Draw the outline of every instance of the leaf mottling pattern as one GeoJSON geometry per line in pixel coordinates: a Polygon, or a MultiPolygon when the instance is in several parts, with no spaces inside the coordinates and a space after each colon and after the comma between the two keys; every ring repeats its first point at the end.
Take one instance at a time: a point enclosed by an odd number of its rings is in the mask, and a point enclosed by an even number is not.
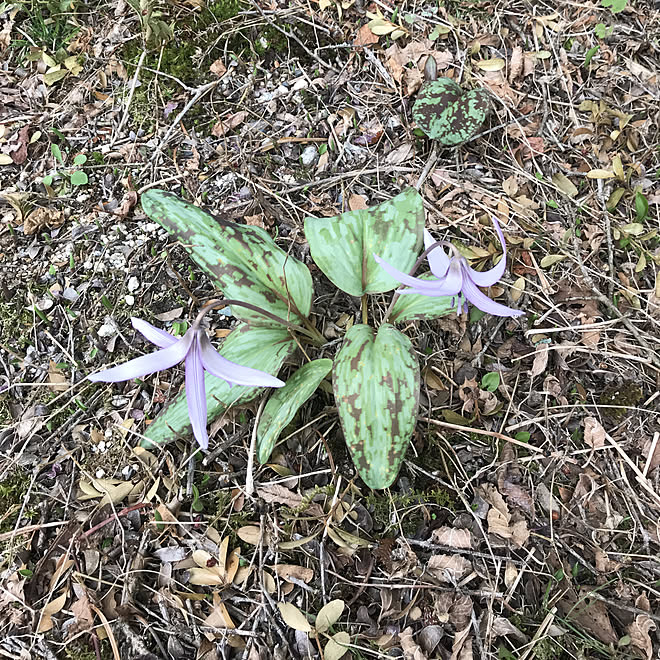
{"type": "Polygon", "coordinates": [[[456,82],[449,78],[440,78],[425,86],[420,92],[413,107],[413,119],[427,136],[446,146],[456,146],[471,139],[479,130],[487,118],[490,107],[489,93],[484,89],[477,89],[465,92],[456,82]]]}
{"type": "Polygon", "coordinates": [[[339,288],[353,296],[361,296],[365,293],[385,292],[397,287],[398,283],[383,270],[372,257],[377,254],[400,270],[406,272],[411,269],[421,248],[424,217],[423,199],[415,189],[408,188],[395,197],[371,208],[351,211],[329,218],[315,218],[309,217],[305,219],[305,234],[308,241],[313,259],[326,276],[339,288]]]}
{"type": "Polygon", "coordinates": [[[391,324],[383,324],[376,335],[369,325],[355,325],[347,332],[341,349],[336,357],[333,372],[333,385],[343,430],[354,463],[361,477],[370,488],[380,489],[390,486],[395,480],[415,425],[419,402],[419,389],[420,379],[419,366],[410,341],[391,324]]]}
{"type": "MultiPolygon", "coordinates": [[[[226,297],[252,304],[297,324],[310,313],[313,288],[310,273],[306,266],[280,249],[265,231],[259,227],[241,225],[215,218],[197,207],[166,191],[150,190],[142,195],[141,202],[145,213],[178,239],[189,254],[217,284],[226,297]]],[[[231,312],[241,320],[268,325],[273,322],[248,309],[235,306],[231,312]]]]}

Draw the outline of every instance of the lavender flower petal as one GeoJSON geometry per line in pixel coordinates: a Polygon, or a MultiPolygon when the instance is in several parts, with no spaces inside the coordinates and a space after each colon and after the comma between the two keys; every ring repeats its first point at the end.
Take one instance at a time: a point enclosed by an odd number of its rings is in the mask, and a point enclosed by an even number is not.
{"type": "Polygon", "coordinates": [[[429,232],[425,228],[424,233],[424,241],[425,249],[428,249],[432,246],[437,244],[437,247],[433,249],[428,253],[427,257],[431,271],[436,277],[441,278],[446,276],[450,263],[450,258],[445,252],[441,244],[434,239],[429,232]]]}
{"type": "Polygon", "coordinates": [[[524,312],[510,308],[494,301],[481,292],[477,287],[473,281],[466,277],[463,286],[462,292],[466,299],[482,311],[492,315],[507,317],[516,317],[524,314],[524,312]]]}
{"type": "Polygon", "coordinates": [[[201,330],[198,338],[202,365],[208,372],[233,384],[260,387],[266,386],[275,387],[282,387],[285,383],[279,379],[263,371],[239,365],[223,357],[215,350],[206,334],[201,330]]]}
{"type": "MultiPolygon", "coordinates": [[[[415,293],[421,293],[424,295],[441,296],[446,295],[455,295],[461,290],[462,276],[459,265],[456,261],[452,261],[446,277],[440,280],[424,280],[410,276],[400,271],[392,266],[380,257],[374,254],[374,258],[383,269],[395,279],[403,284],[413,287],[415,293]]],[[[412,293],[412,290],[400,290],[399,293],[412,293]]]]}
{"type": "Polygon", "coordinates": [[[507,251],[504,236],[496,217],[492,215],[492,220],[502,247],[503,254],[501,259],[496,266],[489,270],[481,272],[475,270],[467,265],[465,267],[469,276],[476,285],[482,287],[487,287],[492,285],[501,279],[505,271],[506,263],[506,257],[507,251]]]}
{"type": "Polygon", "coordinates": [[[189,416],[195,438],[202,449],[207,449],[209,441],[207,430],[207,407],[205,387],[205,376],[198,344],[195,340],[185,360],[185,387],[189,416]]]}
{"type": "Polygon", "coordinates": [[[141,356],[119,366],[88,376],[89,380],[96,382],[119,382],[135,378],[139,378],[152,373],[168,369],[182,361],[188,352],[193,336],[187,332],[185,337],[169,347],[148,355],[141,356]]]}
{"type": "Polygon", "coordinates": [[[162,348],[166,348],[176,343],[179,339],[139,318],[133,317],[131,319],[133,327],[137,330],[150,342],[162,348]]]}

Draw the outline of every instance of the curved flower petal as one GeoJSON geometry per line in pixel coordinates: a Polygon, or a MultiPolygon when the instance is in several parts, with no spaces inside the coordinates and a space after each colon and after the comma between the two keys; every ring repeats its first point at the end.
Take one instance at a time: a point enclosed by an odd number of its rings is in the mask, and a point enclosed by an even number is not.
{"type": "Polygon", "coordinates": [[[161,329],[158,328],[141,319],[132,316],[131,320],[133,327],[141,333],[147,340],[161,348],[166,348],[176,343],[179,339],[161,329]]]}
{"type": "Polygon", "coordinates": [[[440,278],[445,277],[450,264],[450,258],[445,252],[440,242],[436,241],[426,229],[424,229],[424,241],[425,249],[428,249],[435,245],[437,246],[428,253],[427,257],[431,271],[436,277],[440,278]]]}
{"type": "Polygon", "coordinates": [[[207,430],[207,407],[205,387],[205,376],[201,358],[200,348],[195,340],[185,360],[185,387],[189,416],[195,438],[202,449],[207,449],[209,440],[207,430]]]}
{"type": "Polygon", "coordinates": [[[202,365],[208,372],[233,384],[260,387],[266,386],[271,387],[282,387],[285,383],[279,379],[263,371],[239,365],[221,356],[212,345],[205,332],[200,331],[198,337],[202,365]]]}
{"type": "Polygon", "coordinates": [[[118,382],[141,377],[159,371],[165,370],[182,361],[188,352],[192,341],[192,334],[187,333],[184,337],[168,347],[151,354],[145,355],[113,368],[86,377],[90,380],[96,382],[118,382]]]}
{"type": "MultiPolygon", "coordinates": [[[[415,289],[414,293],[420,293],[424,295],[440,296],[447,295],[453,295],[459,292],[461,288],[463,276],[458,263],[454,261],[451,261],[446,277],[438,280],[426,280],[410,276],[402,272],[395,268],[374,253],[374,257],[378,264],[389,274],[398,281],[415,289]]],[[[403,290],[398,293],[411,293],[414,291],[408,290],[403,290]]]]}
{"type": "Polygon", "coordinates": [[[467,272],[467,274],[476,285],[482,287],[487,287],[492,285],[501,279],[504,273],[506,265],[506,255],[507,253],[505,239],[496,217],[492,215],[492,220],[502,247],[502,257],[498,263],[492,269],[481,272],[475,270],[465,263],[464,267],[467,272]]]}
{"type": "Polygon", "coordinates": [[[524,314],[524,312],[510,308],[492,300],[479,290],[473,281],[466,277],[463,286],[462,292],[465,297],[480,310],[489,314],[504,317],[516,317],[524,314]]]}

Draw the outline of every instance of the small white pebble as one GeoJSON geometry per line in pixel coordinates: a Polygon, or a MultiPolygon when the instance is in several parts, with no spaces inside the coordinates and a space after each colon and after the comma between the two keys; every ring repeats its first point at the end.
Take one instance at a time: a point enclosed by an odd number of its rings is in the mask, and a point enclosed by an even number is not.
{"type": "Polygon", "coordinates": [[[106,445],[105,441],[100,441],[97,446],[99,451],[103,453],[106,449],[106,445]]]}
{"type": "Polygon", "coordinates": [[[134,276],[131,276],[127,284],[127,287],[130,292],[134,292],[135,291],[139,288],[140,284],[138,278],[134,276]]]}
{"type": "Polygon", "coordinates": [[[107,322],[102,325],[99,329],[97,334],[101,337],[109,337],[113,336],[117,334],[117,330],[116,325],[112,322],[107,322]]]}
{"type": "Polygon", "coordinates": [[[126,465],[122,470],[121,474],[125,479],[129,479],[134,471],[130,465],[126,465]]]}
{"type": "Polygon", "coordinates": [[[105,475],[106,474],[104,469],[100,468],[96,471],[95,475],[97,479],[100,479],[104,477],[105,475]]]}
{"type": "Polygon", "coordinates": [[[126,295],[125,297],[125,301],[128,306],[133,306],[135,302],[135,300],[134,296],[130,295],[126,295]]]}

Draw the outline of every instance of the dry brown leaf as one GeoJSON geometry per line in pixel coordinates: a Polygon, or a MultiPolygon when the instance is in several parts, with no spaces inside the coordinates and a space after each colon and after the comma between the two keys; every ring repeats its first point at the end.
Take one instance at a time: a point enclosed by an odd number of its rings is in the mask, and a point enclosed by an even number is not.
{"type": "Polygon", "coordinates": [[[222,137],[227,133],[236,128],[242,123],[244,122],[248,115],[246,111],[239,111],[223,121],[223,120],[216,122],[212,129],[212,134],[217,137],[222,137]]]}
{"type": "MultiPolygon", "coordinates": [[[[238,529],[236,533],[241,540],[251,545],[258,545],[261,537],[261,528],[256,525],[247,525],[238,529]]],[[[264,542],[267,543],[267,534],[264,534],[264,542]]]]}
{"type": "Polygon", "coordinates": [[[523,69],[523,51],[521,46],[517,46],[513,48],[510,61],[509,72],[509,82],[513,83],[516,78],[522,73],[523,69]]]}
{"type": "Polygon", "coordinates": [[[53,626],[52,616],[60,612],[63,608],[66,602],[67,596],[67,589],[61,595],[55,598],[46,604],[43,609],[37,630],[38,633],[42,633],[51,630],[53,626]]]}
{"type": "Polygon", "coordinates": [[[461,630],[467,626],[468,626],[471,621],[473,606],[471,598],[466,594],[454,596],[449,611],[448,621],[454,626],[456,630],[461,630]]]}
{"type": "Polygon", "coordinates": [[[446,526],[433,530],[432,537],[433,543],[459,549],[465,549],[472,548],[472,539],[470,531],[466,529],[458,529],[446,526]]]}
{"type": "Polygon", "coordinates": [[[527,642],[529,638],[523,633],[505,617],[499,616],[492,621],[491,630],[494,637],[511,635],[523,643],[527,642]]]}
{"type": "Polygon", "coordinates": [[[303,499],[301,495],[295,493],[281,485],[276,484],[257,488],[257,494],[268,503],[272,503],[273,502],[287,506],[292,509],[295,509],[301,506],[303,499]]]}
{"type": "Polygon", "coordinates": [[[50,580],[49,589],[52,591],[56,589],[60,580],[65,574],[75,563],[75,561],[66,555],[63,555],[57,560],[55,570],[50,580]]]}
{"type": "MultiPolygon", "coordinates": [[[[211,612],[204,622],[204,625],[217,628],[224,628],[233,629],[236,627],[218,593],[214,593],[213,598],[213,608],[211,612]]],[[[210,642],[217,636],[211,632],[205,632],[204,634],[210,642]]],[[[224,636],[226,632],[222,631],[218,631],[218,636],[224,636]]]]}
{"type": "Polygon", "coordinates": [[[488,529],[489,533],[494,534],[502,538],[509,539],[518,547],[522,547],[528,539],[530,534],[525,520],[524,519],[513,522],[508,506],[502,496],[492,484],[485,484],[481,489],[485,500],[492,505],[487,514],[488,529]]]}
{"type": "Polygon", "coordinates": [[[590,416],[584,418],[584,440],[586,444],[595,449],[605,446],[606,431],[596,418],[590,416]]]}
{"type": "Polygon", "coordinates": [[[405,660],[428,660],[427,655],[422,650],[420,646],[416,644],[413,638],[411,627],[406,627],[399,635],[400,644],[403,651],[405,660]]]}
{"type": "Polygon", "coordinates": [[[397,165],[406,161],[414,157],[415,153],[414,146],[412,143],[405,142],[392,151],[388,153],[385,159],[388,164],[393,165],[397,165]]]}
{"type": "Polygon", "coordinates": [[[444,582],[449,582],[454,584],[472,570],[472,565],[470,561],[461,556],[456,554],[452,555],[440,554],[431,556],[427,565],[428,570],[438,579],[444,582]]]}
{"type": "Polygon", "coordinates": [[[570,587],[557,604],[562,615],[566,617],[567,621],[588,632],[605,644],[616,644],[618,637],[612,626],[605,603],[590,596],[592,590],[586,587],[578,594],[570,587]]]}
{"type": "Polygon", "coordinates": [[[454,638],[450,660],[472,660],[471,638],[469,634],[471,629],[471,625],[467,625],[464,629],[456,631],[454,638]]]}
{"type": "Polygon", "coordinates": [[[23,230],[26,235],[30,235],[36,233],[45,227],[54,228],[62,225],[65,220],[64,212],[51,208],[43,208],[41,207],[36,209],[25,219],[24,223],[23,230]]]}
{"type": "Polygon", "coordinates": [[[50,360],[48,372],[49,378],[48,388],[54,392],[63,392],[69,390],[69,385],[66,377],[53,360],[50,360]]]}
{"type": "Polygon", "coordinates": [[[132,208],[136,205],[138,200],[138,196],[136,191],[127,191],[124,195],[120,204],[114,212],[114,214],[122,218],[126,218],[130,212],[132,208]]]}
{"type": "Polygon", "coordinates": [[[505,585],[509,589],[515,584],[519,574],[518,570],[514,563],[510,561],[507,561],[504,577],[505,585]]]}
{"type": "MultiPolygon", "coordinates": [[[[71,607],[72,612],[76,618],[76,631],[89,630],[93,627],[94,619],[94,615],[90,606],[90,603],[85,591],[83,590],[78,600],[73,603],[71,607]]],[[[68,635],[72,634],[71,628],[67,630],[68,635]]]]}
{"type": "Polygon", "coordinates": [[[367,209],[368,207],[366,199],[362,195],[356,194],[351,194],[348,200],[348,206],[351,211],[362,210],[367,209]]]}
{"type": "Polygon", "coordinates": [[[311,569],[297,565],[287,564],[278,564],[272,567],[278,576],[288,582],[293,582],[293,580],[299,580],[307,583],[314,577],[314,571],[311,569]]]}
{"type": "Polygon", "coordinates": [[[631,639],[631,644],[642,651],[645,655],[647,660],[652,660],[653,654],[653,643],[648,632],[656,629],[656,625],[650,617],[645,614],[639,614],[631,624],[626,629],[631,639]]]}
{"type": "Polygon", "coordinates": [[[405,89],[405,93],[408,97],[413,94],[421,87],[423,80],[423,74],[417,69],[406,68],[404,71],[404,76],[403,80],[405,89]]]}
{"type": "Polygon", "coordinates": [[[359,29],[356,34],[353,44],[356,47],[361,47],[368,46],[379,42],[379,35],[374,34],[367,24],[363,24],[359,29]]]}
{"type": "Polygon", "coordinates": [[[549,345],[544,343],[538,345],[536,349],[533,364],[530,372],[530,376],[533,377],[541,375],[545,370],[547,366],[549,354],[549,345]]]}
{"type": "Polygon", "coordinates": [[[210,72],[220,77],[226,73],[227,69],[224,63],[221,59],[217,59],[211,64],[210,68],[210,72]]]}

